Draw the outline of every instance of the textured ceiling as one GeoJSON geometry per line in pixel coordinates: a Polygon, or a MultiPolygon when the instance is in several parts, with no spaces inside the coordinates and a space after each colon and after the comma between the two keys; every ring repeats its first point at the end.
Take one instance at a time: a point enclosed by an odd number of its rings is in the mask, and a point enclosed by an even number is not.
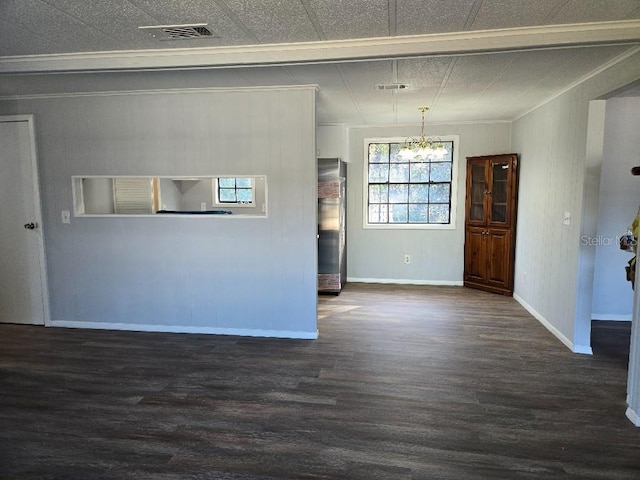
{"type": "MultiPolygon", "coordinates": [[[[0,64],[10,61],[8,57],[141,50],[184,49],[394,37],[537,26],[640,19],[640,0],[170,0],[0,0],[0,64]],[[192,40],[161,41],[138,29],[140,25],[206,23],[217,37],[192,40]]],[[[481,54],[422,56],[350,62],[184,70],[113,71],[43,74],[0,74],[0,96],[171,88],[319,84],[318,116],[320,123],[371,124],[416,123],[418,105],[430,106],[429,121],[509,120],[519,116],[638,46],[638,42],[590,45],[488,52],[481,54]],[[375,91],[375,83],[407,82],[411,88],[402,92],[375,91]]]]}

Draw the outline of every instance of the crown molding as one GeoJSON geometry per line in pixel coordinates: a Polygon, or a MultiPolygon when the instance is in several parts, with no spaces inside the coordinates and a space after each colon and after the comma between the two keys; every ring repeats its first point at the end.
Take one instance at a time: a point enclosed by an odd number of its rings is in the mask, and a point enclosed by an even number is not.
{"type": "MultiPolygon", "coordinates": [[[[512,124],[512,119],[481,119],[479,120],[464,120],[458,121],[454,120],[442,121],[428,121],[424,124],[428,127],[437,126],[452,126],[471,125],[494,124],[512,124]]],[[[421,123],[388,123],[384,124],[342,124],[349,129],[358,130],[363,129],[370,130],[381,129],[404,128],[421,128],[421,123]]],[[[323,126],[323,123],[318,125],[323,126]]]]}
{"type": "Polygon", "coordinates": [[[49,99],[83,97],[104,97],[117,96],[140,95],[158,95],[181,94],[215,93],[234,92],[253,92],[276,91],[307,90],[319,91],[319,85],[315,84],[304,84],[302,85],[262,86],[236,87],[205,87],[138,90],[104,91],[73,92],[38,94],[15,95],[7,96],[0,96],[0,101],[49,99]]]}
{"type": "Polygon", "coordinates": [[[593,45],[634,44],[640,43],[640,20],[556,25],[404,36],[294,43],[166,49],[74,53],[47,55],[11,56],[0,57],[0,74],[112,71],[125,70],[214,68],[300,64],[354,61],[423,56],[455,55],[593,45]]]}

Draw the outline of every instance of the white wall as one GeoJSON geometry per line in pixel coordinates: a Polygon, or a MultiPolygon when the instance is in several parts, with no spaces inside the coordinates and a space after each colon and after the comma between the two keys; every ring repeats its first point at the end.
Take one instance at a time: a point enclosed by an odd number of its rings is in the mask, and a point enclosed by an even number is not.
{"type": "Polygon", "coordinates": [[[205,202],[205,209],[212,209],[213,195],[213,179],[203,179],[198,181],[179,181],[175,183],[181,183],[181,195],[182,199],[181,208],[187,211],[201,211],[201,202],[205,202]]]}
{"type": "Polygon", "coordinates": [[[108,214],[114,212],[114,205],[113,182],[112,178],[86,178],[82,183],[82,190],[85,209],[85,213],[100,214],[108,214]]]}
{"type": "Polygon", "coordinates": [[[345,161],[349,162],[348,155],[348,130],[346,126],[342,125],[329,125],[325,126],[318,126],[316,130],[317,154],[318,158],[340,158],[345,161]]]}
{"type": "Polygon", "coordinates": [[[388,230],[363,228],[363,198],[365,157],[364,138],[399,137],[404,138],[419,131],[420,127],[374,127],[350,128],[349,133],[348,196],[347,235],[347,276],[352,280],[400,283],[449,284],[461,285],[463,277],[464,253],[464,209],[466,166],[466,156],[510,153],[510,123],[479,123],[454,125],[430,125],[429,130],[434,135],[459,135],[457,206],[455,229],[441,230],[388,230]],[[404,264],[404,254],[411,255],[411,264],[404,264]]]}
{"type": "Polygon", "coordinates": [[[19,100],[18,111],[35,115],[52,317],[54,325],[99,328],[121,328],[314,338],[317,334],[316,320],[317,300],[316,228],[315,89],[310,87],[245,90],[51,97],[19,100]],[[267,175],[269,184],[269,217],[259,218],[185,216],[177,218],[99,218],[73,217],[70,225],[61,224],[61,210],[72,210],[71,175],[211,176],[210,175],[267,175]]]}
{"type": "Polygon", "coordinates": [[[605,130],[601,179],[599,194],[598,225],[597,235],[595,239],[596,248],[594,272],[594,287],[592,317],[596,319],[630,320],[632,315],[633,295],[630,283],[626,281],[624,267],[633,254],[620,250],[617,238],[624,233],[636,215],[640,201],[640,181],[629,173],[632,166],[640,165],[640,137],[638,127],[640,123],[640,98],[613,98],[606,102],[605,130]]]}
{"type": "Polygon", "coordinates": [[[169,178],[159,178],[159,184],[161,199],[160,210],[182,210],[182,196],[177,183],[169,178]]]}
{"type": "Polygon", "coordinates": [[[581,265],[591,263],[595,254],[595,248],[580,248],[581,235],[594,233],[582,230],[587,220],[598,212],[583,211],[585,186],[590,180],[587,174],[586,151],[589,110],[589,101],[640,79],[640,54],[636,54],[602,72],[514,122],[513,127],[513,150],[521,154],[519,200],[515,271],[515,295],[533,314],[575,352],[590,352],[591,290],[589,282],[578,284],[581,265]],[[572,213],[571,226],[563,225],[564,211],[572,213]]]}

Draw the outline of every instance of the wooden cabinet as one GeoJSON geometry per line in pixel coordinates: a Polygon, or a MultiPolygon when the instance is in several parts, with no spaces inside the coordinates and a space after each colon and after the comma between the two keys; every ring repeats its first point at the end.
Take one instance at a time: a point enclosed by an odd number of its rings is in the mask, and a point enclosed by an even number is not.
{"type": "Polygon", "coordinates": [[[513,294],[513,268],[515,245],[515,234],[517,198],[517,154],[512,154],[476,157],[467,157],[467,172],[466,193],[464,285],[470,287],[508,295],[513,294]]]}

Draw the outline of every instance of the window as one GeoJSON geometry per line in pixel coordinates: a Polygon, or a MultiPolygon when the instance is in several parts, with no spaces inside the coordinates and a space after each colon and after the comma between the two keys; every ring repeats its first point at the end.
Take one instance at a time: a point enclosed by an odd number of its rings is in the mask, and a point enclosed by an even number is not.
{"type": "Polygon", "coordinates": [[[221,177],[217,179],[217,196],[216,203],[221,204],[237,204],[252,205],[254,202],[253,192],[254,194],[253,183],[253,179],[249,177],[221,177]]]}
{"type": "Polygon", "coordinates": [[[399,154],[403,141],[396,139],[370,139],[365,141],[366,197],[365,226],[370,227],[450,228],[454,227],[455,213],[455,174],[454,137],[446,137],[441,139],[447,154],[442,159],[404,159],[399,154]]]}
{"type": "Polygon", "coordinates": [[[72,191],[75,216],[128,215],[142,216],[198,214],[199,218],[208,215],[230,214],[236,217],[266,217],[268,201],[267,194],[267,176],[257,175],[237,177],[228,174],[222,177],[214,176],[150,176],[144,177],[122,176],[72,176],[72,191]]]}

